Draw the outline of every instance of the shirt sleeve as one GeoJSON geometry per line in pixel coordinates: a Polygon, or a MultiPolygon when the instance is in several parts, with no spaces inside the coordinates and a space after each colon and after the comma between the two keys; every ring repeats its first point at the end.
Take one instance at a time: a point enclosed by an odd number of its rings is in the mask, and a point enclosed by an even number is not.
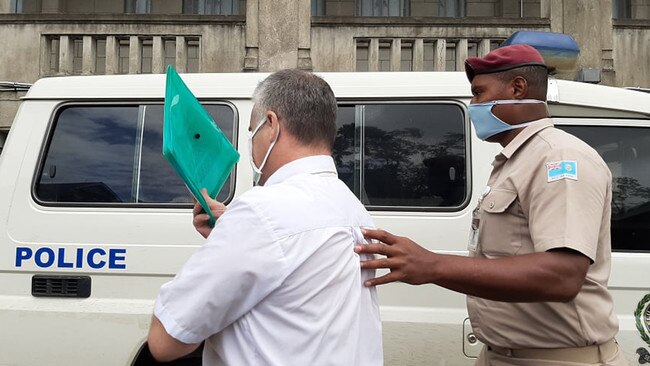
{"type": "Polygon", "coordinates": [[[579,149],[569,149],[565,150],[552,150],[536,169],[540,171],[535,176],[530,192],[529,227],[535,251],[541,252],[559,248],[567,248],[580,252],[594,263],[605,214],[609,208],[611,197],[611,175],[605,164],[579,149]]]}
{"type": "Polygon", "coordinates": [[[222,330],[245,314],[282,283],[285,276],[285,263],[282,250],[268,223],[252,204],[239,200],[231,204],[224,215],[219,218],[206,243],[188,260],[174,279],[162,286],[154,307],[154,313],[171,336],[180,341],[188,344],[197,343],[222,330]]]}

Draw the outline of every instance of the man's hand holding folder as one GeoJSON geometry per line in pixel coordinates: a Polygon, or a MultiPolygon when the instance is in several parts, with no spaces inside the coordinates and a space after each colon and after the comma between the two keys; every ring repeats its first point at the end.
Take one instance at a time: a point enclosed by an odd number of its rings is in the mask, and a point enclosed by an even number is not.
{"type": "MultiPolygon", "coordinates": [[[[193,211],[193,225],[198,232],[206,239],[212,231],[212,226],[209,225],[210,217],[205,211],[199,202],[195,200],[193,211]]],[[[217,219],[225,212],[226,206],[222,203],[210,197],[207,192],[207,189],[203,188],[201,191],[203,197],[207,203],[213,216],[217,219]]]]}

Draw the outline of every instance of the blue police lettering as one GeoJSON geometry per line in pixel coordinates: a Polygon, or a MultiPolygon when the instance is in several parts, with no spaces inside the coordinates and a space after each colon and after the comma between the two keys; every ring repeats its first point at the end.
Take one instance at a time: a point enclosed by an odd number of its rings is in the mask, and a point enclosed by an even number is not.
{"type": "Polygon", "coordinates": [[[73,268],[73,263],[65,262],[65,248],[59,248],[58,251],[58,258],[57,267],[60,268],[73,268]]]}
{"type": "Polygon", "coordinates": [[[16,250],[16,255],[15,266],[17,267],[21,267],[22,265],[23,260],[27,260],[31,258],[33,253],[32,249],[31,248],[23,247],[17,247],[16,250]]]}
{"type": "Polygon", "coordinates": [[[87,261],[90,267],[94,269],[98,269],[103,267],[106,263],[103,259],[98,262],[94,261],[95,254],[99,254],[103,256],[107,253],[101,248],[92,248],[88,253],[87,257],[87,261]]]}
{"type": "Polygon", "coordinates": [[[35,253],[35,261],[37,266],[42,268],[46,268],[51,267],[55,260],[55,254],[52,249],[47,247],[43,247],[38,249],[35,253]],[[47,260],[42,260],[44,256],[47,260]]]}
{"type": "Polygon", "coordinates": [[[126,269],[126,258],[127,250],[123,248],[114,248],[110,249],[98,248],[58,248],[42,247],[33,249],[29,247],[16,247],[15,267],[20,268],[27,264],[33,264],[40,268],[77,269],[87,268],[94,269],[115,269],[119,270],[126,269]]]}
{"type": "Polygon", "coordinates": [[[124,262],[126,259],[126,249],[113,249],[109,251],[109,268],[116,269],[126,269],[126,263],[118,263],[118,261],[120,261],[124,262]]]}

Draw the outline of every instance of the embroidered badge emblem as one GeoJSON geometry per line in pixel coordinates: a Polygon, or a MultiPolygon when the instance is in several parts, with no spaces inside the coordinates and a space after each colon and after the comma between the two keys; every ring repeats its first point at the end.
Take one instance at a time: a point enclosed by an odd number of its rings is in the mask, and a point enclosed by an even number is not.
{"type": "Polygon", "coordinates": [[[577,161],[573,160],[561,160],[563,161],[550,162],[546,162],[545,166],[547,170],[547,181],[550,182],[556,181],[562,179],[567,179],[578,180],[578,172],[577,161]]]}

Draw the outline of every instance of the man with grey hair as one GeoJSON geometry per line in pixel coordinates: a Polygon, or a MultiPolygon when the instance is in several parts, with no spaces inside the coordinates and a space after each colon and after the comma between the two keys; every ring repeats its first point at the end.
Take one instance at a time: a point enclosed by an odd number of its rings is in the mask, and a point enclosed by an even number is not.
{"type": "Polygon", "coordinates": [[[208,240],[187,263],[172,281],[162,286],[156,304],[148,341],[153,356],[159,361],[170,361],[194,351],[204,339],[203,365],[382,365],[381,325],[375,289],[363,287],[363,282],[375,276],[373,271],[359,270],[359,256],[352,251],[355,243],[364,240],[360,228],[374,226],[371,218],[361,203],[338,177],[331,154],[336,131],[336,100],[328,84],[317,75],[297,70],[282,70],[271,75],[259,84],[255,92],[249,128],[250,160],[257,186],[235,199],[224,212],[214,200],[209,201],[215,212],[222,212],[212,230],[207,225],[207,216],[195,207],[194,226],[208,240]]]}

